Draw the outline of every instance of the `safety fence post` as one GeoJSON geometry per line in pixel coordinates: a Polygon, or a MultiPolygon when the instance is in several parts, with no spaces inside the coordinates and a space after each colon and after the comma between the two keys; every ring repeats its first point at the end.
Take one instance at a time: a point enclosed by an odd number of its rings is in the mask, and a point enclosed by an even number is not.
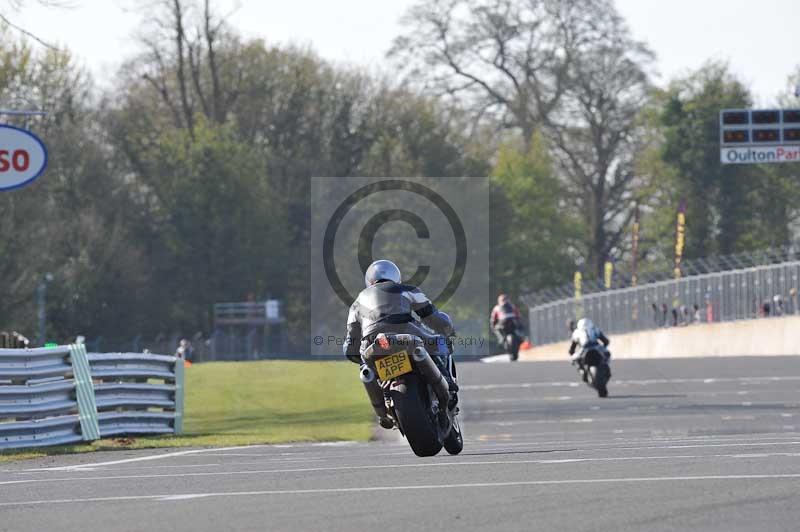
{"type": "Polygon", "coordinates": [[[81,430],[84,441],[92,441],[100,439],[100,435],[95,396],[91,373],[85,346],[81,344],[72,344],[69,346],[70,352],[70,359],[73,369],[81,430]]]}

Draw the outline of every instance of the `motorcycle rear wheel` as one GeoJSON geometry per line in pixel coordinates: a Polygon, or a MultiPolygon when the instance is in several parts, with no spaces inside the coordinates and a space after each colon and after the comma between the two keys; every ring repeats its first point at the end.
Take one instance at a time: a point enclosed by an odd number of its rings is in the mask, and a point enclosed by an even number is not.
{"type": "Polygon", "coordinates": [[[442,448],[443,444],[436,426],[430,418],[429,413],[422,395],[424,386],[419,376],[412,374],[404,375],[404,381],[390,388],[389,395],[392,401],[398,423],[414,453],[419,457],[433,456],[439,453],[442,448]]]}
{"type": "Polygon", "coordinates": [[[606,398],[608,395],[607,383],[609,379],[610,373],[609,367],[604,365],[602,366],[591,366],[589,370],[591,376],[590,381],[591,385],[596,389],[599,397],[606,398]]]}
{"type": "Polygon", "coordinates": [[[452,428],[448,436],[444,439],[443,446],[448,453],[452,455],[458,455],[463,449],[463,437],[458,416],[455,416],[452,428]]]}
{"type": "Polygon", "coordinates": [[[517,361],[519,356],[519,352],[521,341],[515,334],[510,334],[506,336],[505,346],[504,346],[506,350],[510,356],[510,361],[517,361]]]}

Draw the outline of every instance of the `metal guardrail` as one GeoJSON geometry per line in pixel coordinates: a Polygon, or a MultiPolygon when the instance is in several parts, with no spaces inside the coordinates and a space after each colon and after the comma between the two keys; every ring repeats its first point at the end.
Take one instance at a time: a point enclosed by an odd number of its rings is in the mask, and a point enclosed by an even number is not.
{"type": "MultiPolygon", "coordinates": [[[[796,261],[800,260],[800,240],[790,245],[734,254],[681,260],[681,269],[685,278],[737,270],[742,270],[796,261]]],[[[571,298],[574,293],[574,282],[552,287],[522,296],[521,300],[530,307],[571,298]]],[[[670,264],[654,269],[645,263],[640,263],[637,277],[639,286],[665,281],[672,281],[674,277],[674,267],[670,264]]],[[[615,263],[612,279],[612,289],[619,289],[631,287],[632,275],[629,264],[615,263]]],[[[584,295],[608,292],[604,278],[591,278],[588,274],[583,276],[581,290],[584,295]]]]}
{"type": "Polygon", "coordinates": [[[37,447],[91,441],[104,437],[128,434],[181,434],[183,423],[184,368],[182,359],[172,356],[135,353],[86,353],[83,344],[34,349],[0,349],[0,449],[37,447]]]}
{"type": "Polygon", "coordinates": [[[610,335],[665,327],[689,325],[696,322],[717,322],[800,313],[798,294],[800,287],[800,260],[782,263],[686,277],[676,280],[663,281],[635,287],[613,290],[586,295],[580,298],[567,298],[529,308],[531,341],[537,345],[568,341],[567,321],[588,316],[610,335]]]}
{"type": "Polygon", "coordinates": [[[172,356],[137,353],[118,353],[104,354],[88,353],[88,359],[94,384],[94,389],[100,436],[104,437],[123,434],[181,434],[183,422],[184,368],[183,359],[172,356]],[[153,408],[160,408],[161,412],[153,412],[153,408]]]}

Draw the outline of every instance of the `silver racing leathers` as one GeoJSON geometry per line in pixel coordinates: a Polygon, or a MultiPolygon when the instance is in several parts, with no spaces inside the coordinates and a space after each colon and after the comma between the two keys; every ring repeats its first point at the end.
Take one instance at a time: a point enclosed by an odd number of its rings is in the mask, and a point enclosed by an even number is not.
{"type": "MultiPolygon", "coordinates": [[[[438,310],[432,302],[417,287],[386,281],[382,281],[369,286],[361,292],[350,308],[347,323],[347,333],[343,349],[346,357],[353,362],[362,364],[361,354],[374,341],[376,336],[382,332],[398,334],[415,334],[427,342],[437,342],[437,337],[429,333],[417,321],[447,339],[455,334],[453,324],[448,315],[438,310]]],[[[439,356],[432,356],[448,383],[453,393],[458,389],[450,370],[450,364],[439,356]]]]}

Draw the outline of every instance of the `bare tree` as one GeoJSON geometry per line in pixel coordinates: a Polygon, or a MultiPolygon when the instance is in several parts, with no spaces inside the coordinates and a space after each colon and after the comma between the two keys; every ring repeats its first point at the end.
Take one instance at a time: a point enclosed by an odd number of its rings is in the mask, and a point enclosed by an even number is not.
{"type": "Polygon", "coordinates": [[[239,45],[238,39],[226,32],[225,17],[216,15],[210,1],[204,0],[201,5],[191,0],[156,0],[148,5],[148,26],[141,39],[147,51],[144,57],[134,63],[142,78],[155,90],[173,118],[177,127],[186,128],[193,137],[197,112],[216,123],[224,123],[228,117],[229,111],[240,94],[239,87],[244,76],[243,72],[228,72],[220,63],[220,54],[224,54],[239,45]]]}
{"type": "Polygon", "coordinates": [[[407,78],[413,82],[421,81],[437,93],[467,99],[474,108],[476,122],[490,115],[504,128],[520,129],[526,146],[544,120],[557,109],[569,81],[570,66],[580,51],[603,34],[602,23],[613,10],[605,0],[435,0],[420,3],[411,8],[403,20],[411,29],[395,40],[389,56],[398,59],[398,63],[410,65],[407,78]]]}
{"type": "Polygon", "coordinates": [[[650,52],[639,44],[625,38],[624,25],[609,30],[611,37],[582,52],[570,66],[570,81],[562,99],[561,107],[547,118],[544,130],[551,142],[552,150],[569,193],[566,203],[579,212],[586,228],[585,251],[588,267],[600,276],[606,258],[621,254],[620,246],[630,226],[636,204],[646,190],[647,181],[637,171],[637,160],[649,140],[640,118],[642,109],[646,106],[650,95],[650,86],[644,66],[653,58],[650,52]]]}
{"type": "Polygon", "coordinates": [[[637,116],[649,93],[646,69],[653,56],[642,43],[636,42],[609,0],[436,0],[412,6],[404,20],[412,27],[406,35],[397,38],[389,55],[410,64],[409,79],[445,96],[460,98],[473,112],[474,122],[495,121],[502,128],[521,132],[521,141],[528,148],[535,132],[542,131],[549,140],[559,175],[571,194],[565,203],[579,211],[587,227],[582,253],[593,270],[600,274],[605,257],[618,247],[632,213],[633,199],[638,182],[634,167],[638,143],[637,116]]]}
{"type": "MultiPolygon", "coordinates": [[[[17,13],[29,3],[24,0],[5,0],[0,5],[0,20],[9,27],[34,40],[45,47],[52,49],[56,49],[56,47],[29,31],[13,22],[10,17],[12,17],[11,13],[17,13]]],[[[74,6],[74,2],[63,0],[34,0],[34,3],[47,7],[56,8],[65,8],[74,6]]]]}

